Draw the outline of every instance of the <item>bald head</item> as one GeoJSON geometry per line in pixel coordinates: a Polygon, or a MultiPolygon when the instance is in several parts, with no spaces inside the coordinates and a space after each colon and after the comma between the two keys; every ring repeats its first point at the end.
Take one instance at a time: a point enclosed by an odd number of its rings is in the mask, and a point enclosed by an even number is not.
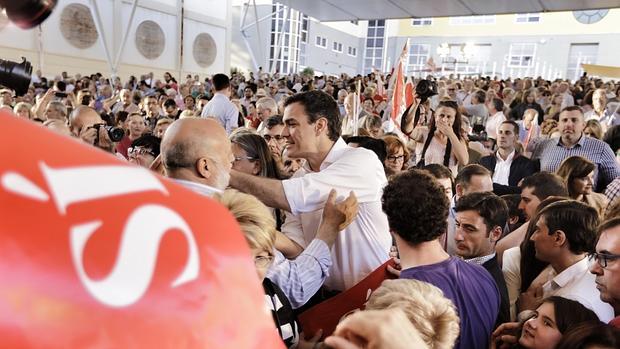
{"type": "Polygon", "coordinates": [[[93,109],[87,106],[79,106],[71,113],[70,118],[70,129],[72,134],[77,137],[80,133],[82,129],[87,128],[93,125],[103,123],[103,121],[99,114],[93,109]]]}
{"type": "Polygon", "coordinates": [[[223,190],[228,184],[230,170],[234,158],[232,154],[230,142],[225,131],[215,119],[193,118],[187,118],[174,121],[167,130],[161,144],[162,162],[170,178],[182,179],[202,183],[223,190]]]}

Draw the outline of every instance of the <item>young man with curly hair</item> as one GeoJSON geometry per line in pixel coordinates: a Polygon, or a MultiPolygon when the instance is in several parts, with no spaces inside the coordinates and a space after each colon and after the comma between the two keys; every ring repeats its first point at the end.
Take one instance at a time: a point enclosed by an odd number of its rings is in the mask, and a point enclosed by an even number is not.
{"type": "Polygon", "coordinates": [[[452,300],[459,314],[461,331],[455,348],[486,348],[499,311],[500,297],[497,285],[491,276],[483,267],[466,262],[459,258],[450,256],[442,247],[439,238],[446,230],[449,202],[442,186],[425,170],[411,170],[395,176],[384,189],[382,200],[382,207],[388,218],[389,226],[398,248],[402,267],[401,278],[414,279],[430,283],[441,289],[446,297],[452,300]]]}

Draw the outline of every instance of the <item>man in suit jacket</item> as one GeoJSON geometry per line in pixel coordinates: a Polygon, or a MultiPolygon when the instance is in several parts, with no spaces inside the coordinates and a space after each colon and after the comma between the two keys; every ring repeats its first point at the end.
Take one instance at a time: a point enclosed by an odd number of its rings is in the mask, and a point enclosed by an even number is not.
{"type": "Polygon", "coordinates": [[[533,174],[538,171],[537,167],[535,162],[517,152],[515,149],[519,135],[519,125],[515,122],[511,120],[506,120],[499,125],[497,133],[498,138],[497,140],[498,150],[494,153],[480,159],[480,164],[489,170],[492,174],[494,193],[498,195],[513,194],[519,194],[521,190],[518,185],[522,179],[533,174]]]}
{"type": "Polygon", "coordinates": [[[502,235],[508,219],[508,208],[503,199],[490,192],[478,192],[463,196],[456,202],[456,228],[454,238],[456,245],[456,254],[469,263],[480,265],[488,271],[497,285],[501,299],[499,312],[496,322],[496,327],[502,323],[510,321],[510,313],[508,292],[504,278],[496,256],[495,247],[496,243],[502,235]]]}

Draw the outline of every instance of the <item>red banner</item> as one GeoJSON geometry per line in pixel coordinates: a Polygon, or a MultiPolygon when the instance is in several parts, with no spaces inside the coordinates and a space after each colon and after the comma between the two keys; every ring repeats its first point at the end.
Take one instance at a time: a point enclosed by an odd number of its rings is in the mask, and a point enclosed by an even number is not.
{"type": "Polygon", "coordinates": [[[313,335],[322,329],[323,331],[322,339],[332,334],[340,321],[347,315],[357,310],[363,310],[368,299],[373,291],[379,287],[384,280],[396,278],[387,271],[387,265],[396,266],[391,258],[365,278],[351,288],[307,310],[299,315],[298,319],[304,332],[308,337],[313,335]]]}
{"type": "Polygon", "coordinates": [[[283,348],[270,315],[265,309],[263,293],[246,243],[230,213],[214,201],[191,192],[144,169],[124,163],[110,155],[74,140],[51,132],[37,124],[0,113],[0,321],[0,347],[13,349],[32,348],[283,348]]]}

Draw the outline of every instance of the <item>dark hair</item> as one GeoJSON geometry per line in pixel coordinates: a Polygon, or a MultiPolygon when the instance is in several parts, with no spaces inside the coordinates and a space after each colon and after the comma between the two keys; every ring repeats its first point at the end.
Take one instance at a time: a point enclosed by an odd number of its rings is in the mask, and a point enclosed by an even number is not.
{"type": "Polygon", "coordinates": [[[289,97],[285,101],[284,106],[285,108],[294,103],[298,103],[305,108],[304,109],[308,117],[308,121],[311,125],[321,118],[326,118],[328,127],[328,132],[327,134],[330,140],[337,141],[340,136],[341,128],[341,122],[339,110],[337,103],[330,95],[324,92],[316,90],[296,94],[289,97]]]}
{"type": "Polygon", "coordinates": [[[114,123],[115,125],[119,125],[120,123],[124,123],[127,119],[129,115],[129,113],[125,111],[121,110],[116,113],[114,119],[114,123]]]}
{"type": "Polygon", "coordinates": [[[565,159],[555,173],[563,179],[568,191],[570,197],[574,198],[580,194],[573,191],[573,184],[574,180],[581,178],[587,177],[590,173],[594,171],[596,167],[592,162],[585,158],[580,156],[572,156],[565,159]]]}
{"type": "MultiPolygon", "coordinates": [[[[534,241],[529,240],[535,231],[539,217],[537,214],[530,221],[528,224],[525,236],[519,246],[521,253],[520,265],[521,285],[520,291],[524,292],[529,288],[531,284],[542,271],[546,268],[549,263],[536,258],[534,241]]],[[[553,203],[564,200],[567,198],[556,196],[550,196],[542,201],[537,208],[536,213],[540,212],[544,208],[553,203]]]]}
{"type": "MultiPolygon", "coordinates": [[[[450,108],[456,111],[455,118],[454,122],[452,126],[454,132],[460,141],[462,136],[461,125],[462,119],[457,102],[453,101],[441,101],[438,105],[436,110],[442,107],[450,108]]],[[[421,158],[418,163],[418,166],[422,166],[426,165],[424,158],[430,144],[434,136],[436,129],[435,116],[431,118],[429,131],[422,149],[421,158]]],[[[452,142],[448,139],[445,150],[444,154],[444,158],[443,165],[449,168],[449,164],[452,151],[452,142]]]]}
{"type": "Polygon", "coordinates": [[[269,178],[280,179],[276,164],[268,145],[264,138],[257,134],[250,132],[241,132],[233,133],[230,138],[231,143],[236,144],[244,150],[251,162],[252,161],[256,161],[259,163],[260,169],[258,176],[269,178]]]}
{"type": "Polygon", "coordinates": [[[284,125],[283,120],[281,115],[273,115],[268,118],[267,118],[265,122],[265,126],[267,129],[271,129],[275,126],[280,125],[284,125]]]}
{"type": "Polygon", "coordinates": [[[476,211],[480,217],[482,217],[487,228],[487,237],[489,232],[498,225],[503,231],[508,219],[508,208],[505,202],[498,196],[490,192],[476,192],[463,196],[457,201],[455,209],[456,212],[469,211],[476,211]]]}
{"type": "Polygon", "coordinates": [[[493,98],[491,101],[495,110],[499,112],[499,111],[503,111],[504,105],[504,103],[502,99],[498,98],[493,98]]]}
{"type": "Polygon", "coordinates": [[[571,328],[563,334],[561,339],[556,346],[555,349],[584,349],[591,348],[594,346],[612,348],[620,348],[620,329],[614,327],[599,321],[593,321],[591,322],[585,322],[571,328]]]}
{"type": "Polygon", "coordinates": [[[513,126],[515,135],[518,137],[520,132],[520,128],[518,124],[518,123],[513,120],[506,120],[501,123],[502,124],[509,124],[513,126]]]}
{"type": "Polygon", "coordinates": [[[164,108],[172,107],[176,108],[177,106],[176,101],[175,103],[174,99],[166,99],[163,104],[164,108]]]}
{"type": "MultiPolygon", "coordinates": [[[[473,95],[479,103],[484,103],[485,99],[486,99],[486,95],[485,91],[481,90],[476,90],[473,95]]],[[[454,103],[456,103],[455,101],[454,103]]]]}
{"type": "Polygon", "coordinates": [[[611,148],[614,153],[616,153],[620,147],[620,125],[617,125],[610,127],[605,134],[603,138],[603,139],[611,148]]]}
{"type": "Polygon", "coordinates": [[[404,171],[394,176],[384,189],[382,197],[382,209],[386,213],[390,229],[404,240],[411,244],[417,244],[436,239],[446,231],[449,206],[449,202],[445,195],[445,190],[428,171],[416,169],[404,171]]]}
{"type": "Polygon", "coordinates": [[[608,219],[601,223],[597,230],[598,232],[598,237],[604,231],[620,226],[620,216],[618,217],[608,219]]]}
{"type": "Polygon", "coordinates": [[[346,139],[346,144],[353,143],[358,143],[359,147],[367,149],[373,151],[377,156],[382,164],[382,166],[387,156],[387,152],[386,148],[385,143],[382,139],[377,139],[367,136],[351,136],[346,139]]]}
{"type": "Polygon", "coordinates": [[[570,251],[575,254],[588,253],[594,252],[596,241],[596,233],[599,222],[598,214],[595,208],[584,203],[573,200],[563,200],[551,204],[540,211],[537,216],[544,217],[550,235],[559,230],[563,231],[567,239],[570,251]]]}
{"type": "Polygon", "coordinates": [[[509,218],[517,216],[519,217],[519,221],[522,222],[524,221],[523,213],[519,208],[520,201],[521,199],[520,194],[507,194],[500,196],[503,199],[507,206],[508,210],[509,218]]]}
{"type": "Polygon", "coordinates": [[[215,91],[220,91],[225,89],[229,87],[230,85],[230,80],[228,76],[224,74],[217,74],[213,75],[212,80],[215,91]]]}
{"type": "Polygon", "coordinates": [[[583,116],[583,112],[582,108],[576,105],[572,105],[574,106],[568,106],[564,108],[560,111],[560,113],[574,111],[579,111],[582,116],[583,116]]]}
{"type": "Polygon", "coordinates": [[[566,186],[563,181],[562,178],[553,173],[547,172],[539,172],[527,177],[523,179],[520,187],[523,189],[531,186],[533,189],[532,193],[541,201],[551,196],[555,196],[568,197],[568,192],[566,186]]]}
{"type": "Polygon", "coordinates": [[[148,148],[153,154],[156,158],[160,153],[160,147],[161,139],[155,136],[148,134],[140,136],[131,143],[131,147],[141,147],[148,148]]]}
{"type": "Polygon", "coordinates": [[[600,322],[598,316],[592,311],[577,301],[557,296],[550,296],[542,301],[542,304],[546,303],[550,303],[554,306],[555,321],[558,331],[563,334],[580,324],[588,322],[600,322]]]}
{"type": "Polygon", "coordinates": [[[423,169],[427,171],[437,179],[444,179],[448,178],[453,182],[455,181],[454,180],[452,172],[449,168],[443,165],[439,164],[428,164],[423,167],[423,169]]]}
{"type": "Polygon", "coordinates": [[[477,175],[482,176],[487,176],[491,177],[491,172],[484,167],[478,164],[471,164],[462,168],[458,173],[455,179],[455,184],[460,184],[464,187],[468,187],[473,177],[477,175]]]}

